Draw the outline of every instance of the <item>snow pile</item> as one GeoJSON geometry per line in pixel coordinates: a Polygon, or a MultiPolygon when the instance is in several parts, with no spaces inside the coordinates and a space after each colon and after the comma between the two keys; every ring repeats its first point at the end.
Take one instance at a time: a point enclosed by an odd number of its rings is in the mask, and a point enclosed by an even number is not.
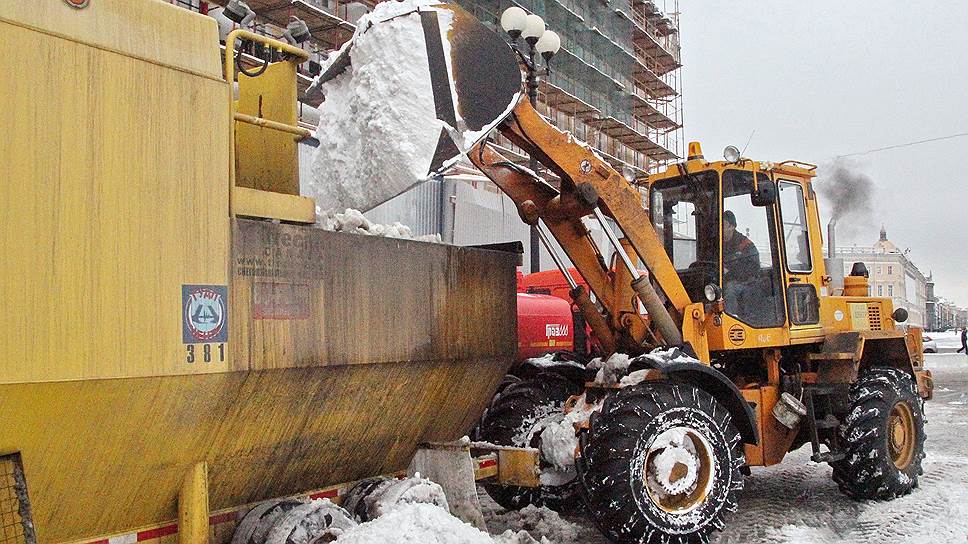
{"type": "Polygon", "coordinates": [[[529,505],[520,510],[490,515],[487,519],[488,528],[494,532],[503,531],[502,535],[494,539],[500,544],[529,544],[533,542],[560,544],[565,544],[582,541],[579,526],[564,519],[556,512],[546,507],[540,507],[529,505]]]}
{"type": "Polygon", "coordinates": [[[595,379],[595,382],[608,385],[617,384],[620,378],[627,372],[630,362],[630,358],[627,354],[615,353],[604,362],[599,358],[594,359],[589,364],[590,369],[598,369],[595,379]]]}
{"type": "MultiPolygon", "coordinates": [[[[616,353],[603,362],[601,358],[595,358],[585,367],[590,370],[597,370],[595,381],[602,384],[609,385],[617,384],[623,387],[637,384],[646,379],[649,369],[643,369],[628,373],[631,359],[627,354],[616,353]]],[[[670,363],[691,363],[702,364],[699,360],[686,354],[679,347],[657,348],[650,352],[641,356],[656,363],[657,368],[670,363]]]]}
{"type": "Polygon", "coordinates": [[[414,503],[401,506],[372,521],[361,524],[345,532],[334,541],[339,544],[492,544],[495,543],[489,535],[461,521],[445,510],[432,504],[414,503]]]}
{"type": "Polygon", "coordinates": [[[620,387],[626,387],[639,384],[648,377],[648,374],[651,369],[642,369],[630,373],[625,376],[623,376],[619,382],[620,387]]]}
{"type": "Polygon", "coordinates": [[[326,230],[403,239],[410,239],[420,241],[440,243],[441,239],[439,234],[413,236],[411,228],[398,222],[388,225],[374,223],[370,221],[359,210],[348,208],[342,213],[332,210],[322,213],[317,209],[318,220],[317,224],[326,230]]]}
{"type": "Polygon", "coordinates": [[[552,353],[547,353],[540,357],[534,358],[529,358],[524,361],[524,364],[529,364],[541,368],[545,368],[555,366],[556,362],[555,359],[555,355],[552,351],[552,353]]]}
{"type": "Polygon", "coordinates": [[[682,352],[681,348],[675,347],[665,349],[661,348],[657,348],[647,354],[642,356],[655,362],[660,365],[671,363],[697,363],[701,364],[700,361],[682,352]]]}
{"type": "Polygon", "coordinates": [[[586,368],[583,364],[569,358],[561,353],[551,352],[537,358],[528,358],[522,363],[534,366],[538,368],[546,368],[565,365],[569,366],[573,366],[577,368],[586,368]]]}
{"type": "Polygon", "coordinates": [[[541,442],[540,447],[543,459],[553,465],[543,469],[540,478],[541,482],[546,485],[562,485],[577,476],[575,469],[575,454],[578,448],[578,441],[576,430],[586,425],[591,414],[601,409],[603,403],[587,404],[584,393],[569,411],[561,418],[550,421],[545,425],[541,433],[541,442]]]}
{"type": "MultiPolygon", "coordinates": [[[[342,74],[320,86],[326,100],[320,105],[320,121],[316,133],[321,145],[316,149],[309,186],[317,202],[324,209],[346,206],[368,210],[424,180],[427,176],[443,123],[437,119],[423,30],[418,13],[392,18],[433,2],[429,0],[408,0],[404,2],[384,2],[359,20],[350,51],[351,65],[342,74]]],[[[449,30],[452,14],[442,10],[438,15],[442,33],[449,30]]],[[[324,72],[340,53],[334,52],[323,67],[324,72]]]]}
{"type": "Polygon", "coordinates": [[[528,532],[522,530],[517,532],[509,530],[501,534],[493,537],[496,544],[557,544],[550,541],[543,536],[540,541],[531,536],[528,532]]]}

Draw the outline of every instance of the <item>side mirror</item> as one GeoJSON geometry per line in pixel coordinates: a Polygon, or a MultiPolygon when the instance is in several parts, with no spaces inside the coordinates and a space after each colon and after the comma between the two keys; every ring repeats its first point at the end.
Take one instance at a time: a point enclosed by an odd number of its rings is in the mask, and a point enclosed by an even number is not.
{"type": "Polygon", "coordinates": [[[754,188],[751,194],[751,203],[755,206],[760,207],[772,205],[777,200],[777,185],[771,180],[765,177],[756,176],[754,184],[754,188]]]}

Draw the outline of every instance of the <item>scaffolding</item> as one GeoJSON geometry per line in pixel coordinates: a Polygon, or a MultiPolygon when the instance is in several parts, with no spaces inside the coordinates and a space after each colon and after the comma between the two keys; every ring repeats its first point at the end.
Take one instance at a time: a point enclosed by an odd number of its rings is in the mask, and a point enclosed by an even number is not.
{"type": "Polygon", "coordinates": [[[623,0],[604,5],[583,0],[456,0],[464,7],[497,31],[500,14],[509,6],[518,6],[545,19],[547,27],[557,32],[562,39],[562,49],[552,62],[551,73],[541,81],[539,92],[539,110],[559,126],[593,145],[614,166],[622,170],[629,169],[638,177],[682,156],[682,105],[680,83],[680,55],[678,21],[678,0],[653,1],[623,0]]]}
{"type": "MultiPolygon", "coordinates": [[[[544,18],[548,27],[561,35],[562,48],[552,61],[550,74],[540,78],[538,110],[560,127],[592,145],[616,168],[638,178],[682,156],[682,110],[678,16],[678,0],[614,0],[608,4],[583,0],[454,0],[492,29],[500,31],[500,14],[508,7],[519,6],[544,18]]],[[[302,47],[311,53],[310,60],[299,68],[299,87],[304,91],[329,52],[338,47],[352,36],[356,19],[381,0],[249,0],[248,4],[258,15],[255,31],[274,37],[280,36],[291,15],[307,21],[313,39],[302,47]]],[[[169,0],[190,9],[206,12],[227,0],[169,0]]],[[[512,150],[511,142],[501,142],[512,150]]],[[[251,62],[260,62],[255,54],[251,62]]]]}

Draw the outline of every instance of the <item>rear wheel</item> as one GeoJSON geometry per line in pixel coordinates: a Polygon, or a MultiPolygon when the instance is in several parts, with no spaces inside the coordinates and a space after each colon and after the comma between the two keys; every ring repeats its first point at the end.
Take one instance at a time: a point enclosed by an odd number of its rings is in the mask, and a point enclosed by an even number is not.
{"type": "Polygon", "coordinates": [[[691,385],[651,382],[625,388],[606,400],[601,413],[592,416],[589,435],[583,440],[579,468],[588,504],[601,530],[614,542],[655,542],[686,543],[707,542],[709,532],[724,527],[726,514],[735,510],[743,482],[740,470],[744,463],[742,440],[728,413],[713,397],[691,385]]]}
{"type": "Polygon", "coordinates": [[[924,434],[923,402],[918,394],[914,381],[909,374],[896,368],[876,367],[866,371],[851,388],[850,397],[851,407],[839,431],[839,439],[846,458],[834,464],[833,476],[843,492],[852,498],[886,500],[906,494],[916,487],[924,452],[924,434]]]}
{"type": "MultiPolygon", "coordinates": [[[[478,436],[480,440],[498,445],[540,448],[541,434],[546,425],[564,418],[563,405],[569,397],[579,392],[579,388],[571,381],[557,374],[545,372],[536,375],[532,378],[511,383],[492,401],[478,428],[478,436]]],[[[543,461],[542,466],[542,482],[547,484],[537,488],[484,484],[485,491],[499,504],[506,509],[519,509],[530,504],[557,509],[578,493],[575,470],[557,470],[543,461]]]]}

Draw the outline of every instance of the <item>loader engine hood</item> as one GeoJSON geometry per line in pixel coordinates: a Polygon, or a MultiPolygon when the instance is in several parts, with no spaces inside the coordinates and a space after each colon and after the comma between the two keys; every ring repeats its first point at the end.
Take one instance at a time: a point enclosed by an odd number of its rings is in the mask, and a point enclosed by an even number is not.
{"type": "Polygon", "coordinates": [[[309,192],[322,210],[339,207],[370,209],[450,167],[509,114],[520,98],[522,75],[513,52],[502,38],[460,7],[417,0],[382,3],[359,21],[354,37],[328,59],[314,87],[326,98],[320,107],[320,121],[316,135],[320,143],[314,156],[309,192]]]}

